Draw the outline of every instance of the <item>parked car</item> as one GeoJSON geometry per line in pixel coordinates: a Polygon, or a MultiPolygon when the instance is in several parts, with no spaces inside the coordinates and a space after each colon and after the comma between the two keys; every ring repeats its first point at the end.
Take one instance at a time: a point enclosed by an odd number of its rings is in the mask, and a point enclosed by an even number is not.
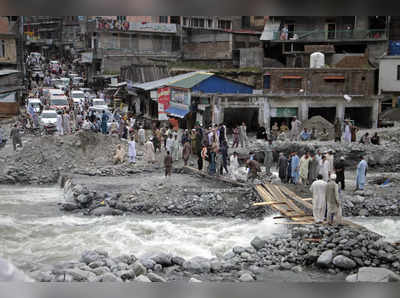
{"type": "Polygon", "coordinates": [[[51,124],[56,124],[57,120],[57,112],[54,110],[43,110],[42,114],[40,116],[40,123],[43,127],[44,126],[51,124]]]}
{"type": "Polygon", "coordinates": [[[72,78],[72,86],[76,88],[84,87],[84,81],[82,77],[77,76],[72,78]]]}
{"type": "Polygon", "coordinates": [[[50,98],[50,109],[53,110],[59,110],[68,109],[69,107],[68,99],[67,98],[64,94],[63,96],[54,96],[50,98]]]}
{"type": "Polygon", "coordinates": [[[97,112],[102,112],[104,110],[108,110],[108,107],[105,102],[104,99],[98,98],[96,98],[92,100],[93,104],[91,107],[88,108],[91,110],[95,110],[97,112]]]}
{"type": "Polygon", "coordinates": [[[84,99],[85,99],[85,95],[83,91],[78,90],[75,90],[71,91],[71,92],[70,96],[74,102],[75,104],[75,102],[79,103],[83,103],[84,99]]]}

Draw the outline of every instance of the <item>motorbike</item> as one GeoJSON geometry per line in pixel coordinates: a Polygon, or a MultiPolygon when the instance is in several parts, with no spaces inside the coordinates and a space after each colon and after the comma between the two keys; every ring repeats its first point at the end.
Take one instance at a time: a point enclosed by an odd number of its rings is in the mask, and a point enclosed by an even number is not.
{"type": "Polygon", "coordinates": [[[54,135],[56,133],[57,129],[55,124],[47,124],[43,126],[45,136],[46,135],[54,135]]]}

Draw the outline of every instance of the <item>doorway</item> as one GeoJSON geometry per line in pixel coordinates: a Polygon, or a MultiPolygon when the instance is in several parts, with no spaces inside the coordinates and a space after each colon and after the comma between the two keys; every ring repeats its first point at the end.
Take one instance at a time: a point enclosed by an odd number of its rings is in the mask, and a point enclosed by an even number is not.
{"type": "Polygon", "coordinates": [[[372,107],[352,107],[348,108],[345,108],[345,119],[355,120],[354,121],[354,122],[357,127],[364,128],[371,128],[372,126],[372,117],[371,119],[372,113],[372,107]]]}
{"type": "Polygon", "coordinates": [[[224,122],[226,126],[230,129],[232,129],[239,125],[243,122],[246,124],[248,132],[252,131],[252,132],[256,131],[259,127],[258,121],[258,117],[259,109],[257,108],[224,108],[224,122]]]}

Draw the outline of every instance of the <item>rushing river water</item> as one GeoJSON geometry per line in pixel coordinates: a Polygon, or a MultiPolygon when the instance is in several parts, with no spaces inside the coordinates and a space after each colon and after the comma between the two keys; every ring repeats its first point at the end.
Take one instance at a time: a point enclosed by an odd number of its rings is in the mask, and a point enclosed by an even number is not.
{"type": "Polygon", "coordinates": [[[151,252],[167,251],[186,258],[196,256],[210,257],[224,253],[235,245],[248,246],[252,238],[257,235],[266,237],[284,231],[284,226],[273,223],[272,217],[265,218],[263,221],[219,218],[152,217],[148,216],[88,217],[60,212],[57,203],[62,199],[62,190],[56,187],[15,187],[1,186],[0,197],[0,256],[10,258],[15,264],[36,263],[50,264],[62,260],[77,260],[82,252],[86,249],[102,248],[115,257],[125,253],[140,256],[151,252]]]}

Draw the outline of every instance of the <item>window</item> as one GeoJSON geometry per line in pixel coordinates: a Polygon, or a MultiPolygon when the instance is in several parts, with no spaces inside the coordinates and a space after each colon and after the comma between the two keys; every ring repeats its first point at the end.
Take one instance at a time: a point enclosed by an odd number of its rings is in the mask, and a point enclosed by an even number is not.
{"type": "Polygon", "coordinates": [[[397,65],[397,80],[400,80],[400,65],[397,65]]]}
{"type": "Polygon", "coordinates": [[[213,20],[212,19],[208,19],[207,22],[207,26],[208,28],[212,28],[213,26],[213,20]]]}
{"type": "Polygon", "coordinates": [[[168,23],[168,16],[160,16],[159,19],[160,23],[168,23]]]}
{"type": "Polygon", "coordinates": [[[302,85],[302,80],[300,79],[284,79],[283,81],[283,85],[284,89],[288,89],[290,90],[297,89],[297,90],[301,89],[302,85]]]}
{"type": "Polygon", "coordinates": [[[0,40],[0,57],[5,57],[5,42],[4,40],[0,40]]]}
{"type": "Polygon", "coordinates": [[[223,29],[231,29],[231,21],[227,20],[218,20],[218,28],[223,29]]]}
{"type": "Polygon", "coordinates": [[[200,27],[204,28],[205,26],[205,24],[204,19],[199,19],[199,27],[200,27]]]}
{"type": "Polygon", "coordinates": [[[188,26],[188,18],[184,17],[183,20],[183,24],[184,26],[188,26]]]}
{"type": "Polygon", "coordinates": [[[117,20],[120,22],[122,22],[126,21],[126,16],[117,16],[117,20]]]}
{"type": "Polygon", "coordinates": [[[264,75],[263,88],[266,89],[270,89],[270,83],[271,77],[268,73],[268,75],[264,75]]]}
{"type": "Polygon", "coordinates": [[[326,39],[327,39],[331,40],[336,38],[336,24],[334,23],[328,23],[330,24],[326,24],[326,39]]]}
{"type": "Polygon", "coordinates": [[[191,21],[192,27],[198,27],[199,22],[197,21],[199,21],[197,18],[193,18],[191,21]]]}
{"type": "Polygon", "coordinates": [[[250,16],[242,16],[242,18],[241,22],[242,28],[249,28],[250,26],[250,16]]]}

